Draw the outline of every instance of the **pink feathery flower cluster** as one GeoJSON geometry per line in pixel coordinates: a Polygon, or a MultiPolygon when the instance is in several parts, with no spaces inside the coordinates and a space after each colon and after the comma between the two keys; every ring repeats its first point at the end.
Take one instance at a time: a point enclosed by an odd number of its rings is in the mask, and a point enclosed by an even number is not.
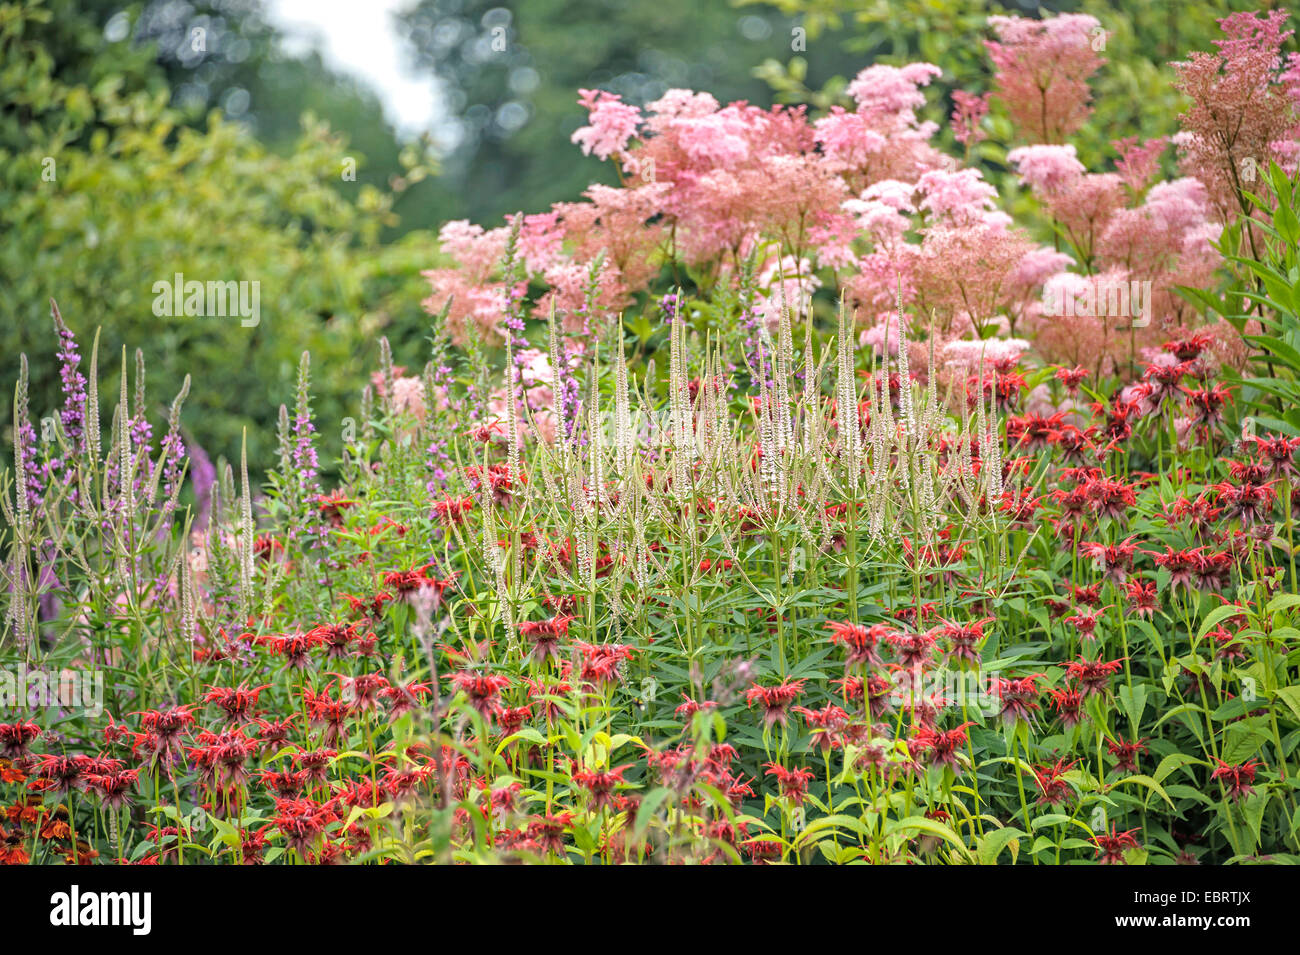
{"type": "Polygon", "coordinates": [[[580,104],[589,111],[590,124],[580,128],[573,133],[571,141],[581,146],[584,155],[594,155],[603,160],[624,151],[630,139],[636,132],[641,120],[640,110],[633,106],[623,103],[620,96],[599,90],[579,89],[580,104]]]}
{"type": "Polygon", "coordinates": [[[1256,191],[1252,184],[1273,160],[1292,173],[1300,156],[1300,55],[1293,54],[1284,62],[1280,49],[1294,31],[1281,29],[1289,14],[1279,9],[1263,14],[1235,13],[1218,22],[1226,38],[1216,42],[1218,53],[1193,52],[1186,61],[1174,64],[1177,88],[1191,99],[1191,105],[1181,117],[1182,130],[1175,138],[1182,172],[1203,182],[1219,218],[1251,213],[1245,192],[1256,191]]]}
{"type": "Polygon", "coordinates": [[[1097,19],[1087,15],[1073,14],[1039,19],[998,16],[990,17],[988,22],[999,39],[986,42],[987,50],[997,70],[996,89],[1021,137],[1031,142],[1059,144],[1084,124],[1090,111],[1088,79],[1106,60],[1097,54],[1104,48],[1106,35],[1097,19]]]}
{"type": "MultiPolygon", "coordinates": [[[[1002,102],[1024,144],[1007,154],[1059,238],[1056,248],[1040,246],[1001,209],[995,186],[931,144],[938,126],[921,118],[927,88],[941,72],[934,64],[870,65],[846,86],[847,102],[812,120],[803,107],[721,104],[710,94],[675,88],[640,109],[603,90],[581,90],[579,102],[590,118],[572,137],[584,153],[617,164],[620,186],[592,185],[580,201],[559,203],[519,221],[512,276],[503,275],[502,261],[512,230],[448,222],[440,238],[455,267],[424,272],[434,289],[424,306],[434,314],[445,308],[452,341],[505,335],[504,300],[521,302],[529,287],[544,289],[530,304],[536,316],[554,313],[565,334],[584,341],[655,282],[669,261],[713,282],[736,284],[743,273],[752,276],[740,322],[756,361],[760,325],[774,326],[784,308],[801,311],[830,272],[863,326],[859,340],[891,351],[899,347],[896,301],[930,320],[929,334],[948,364],[967,362],[974,353],[951,342],[1000,336],[1007,361],[1029,339],[1046,360],[1101,369],[1190,321],[1192,307],[1172,289],[1205,284],[1220,261],[1212,243],[1235,212],[1228,207],[1239,159],[1295,163],[1300,59],[1282,60],[1284,14],[1259,17],[1239,13],[1221,21],[1225,34],[1215,54],[1196,54],[1179,67],[1180,87],[1194,101],[1177,141],[1185,178],[1156,183],[1166,139],[1115,141],[1114,171],[1087,169],[1067,139],[1090,115],[1088,80],[1104,61],[1105,32],[1093,16],[991,17],[988,53],[997,72],[990,95],[954,94],[953,133],[968,150],[982,139],[991,97],[1002,102]]],[[[562,390],[535,385],[541,421],[562,390]]],[[[912,369],[925,373],[924,350],[912,369]]]]}
{"type": "MultiPolygon", "coordinates": [[[[819,284],[814,269],[855,267],[862,212],[844,204],[880,181],[900,184],[884,201],[901,201],[896,213],[911,214],[910,200],[900,198],[927,171],[951,171],[955,164],[928,143],[938,127],[916,117],[925,100],[923,89],[940,71],[931,64],[875,65],[863,70],[847,88],[855,108],[835,107],[828,116],[811,123],[803,107],[759,108],[740,101],[724,106],[707,93],[673,89],[641,110],[604,91],[582,90],[579,101],[590,118],[572,137],[585,153],[619,164],[622,186],[592,185],[580,202],[558,203],[548,212],[523,218],[516,246],[526,281],[543,283],[547,290],[535,304],[535,315],[555,309],[565,332],[583,336],[654,281],[666,256],[720,276],[736,276],[745,258],[760,249],[754,318],[773,324],[783,306],[798,308],[819,284]]],[[[423,304],[432,314],[448,307],[447,324],[453,341],[463,342],[468,335],[502,334],[500,303],[506,290],[498,268],[510,232],[507,226],[491,229],[455,221],[441,231],[442,247],[457,267],[425,272],[434,292],[423,304]]],[[[995,218],[992,190],[974,176],[934,184],[924,192],[936,218],[995,218]]]]}
{"type": "Polygon", "coordinates": [[[980,124],[989,111],[989,94],[977,95],[961,90],[953,91],[954,110],[950,118],[955,140],[969,149],[987,137],[980,124]]]}
{"type": "Polygon", "coordinates": [[[1186,178],[1147,187],[1166,143],[1161,139],[1142,144],[1128,140],[1113,144],[1119,154],[1116,173],[1089,173],[1078,159],[1073,145],[1036,144],[1011,150],[1007,159],[1042,205],[1068,243],[1074,258],[1056,259],[1056,269],[1047,271],[1053,257],[1046,251],[1038,253],[1044,271],[1027,277],[1043,289],[1042,301],[1028,300],[1021,314],[1034,338],[1037,351],[1050,361],[1093,367],[1106,358],[1114,362],[1119,352],[1150,344],[1190,318],[1190,305],[1173,290],[1178,285],[1196,286],[1207,280],[1221,259],[1211,244],[1221,228],[1209,204],[1205,189],[1196,179],[1186,178]]]}

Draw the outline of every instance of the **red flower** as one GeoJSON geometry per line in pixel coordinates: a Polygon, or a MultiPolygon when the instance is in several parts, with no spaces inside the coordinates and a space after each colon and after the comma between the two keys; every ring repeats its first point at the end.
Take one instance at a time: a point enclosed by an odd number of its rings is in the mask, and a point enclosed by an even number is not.
{"type": "Polygon", "coordinates": [[[1014,447],[1020,447],[1030,451],[1043,449],[1053,442],[1063,424],[1067,412],[1058,412],[1050,416],[1028,413],[1022,416],[1009,418],[1007,422],[1007,438],[1014,443],[1014,447]]]}
{"type": "Polygon", "coordinates": [[[1108,662],[1080,660],[1067,664],[1067,673],[1070,678],[1076,681],[1080,690],[1086,697],[1101,693],[1108,687],[1110,677],[1122,668],[1122,660],[1108,662]]]}
{"type": "Polygon", "coordinates": [[[964,660],[973,665],[978,665],[981,659],[981,647],[985,639],[984,626],[993,621],[994,617],[988,617],[966,624],[959,624],[945,620],[931,632],[932,637],[948,640],[948,657],[952,660],[964,660]]]}
{"type": "Polygon", "coordinates": [[[1253,760],[1237,765],[1231,765],[1221,760],[1216,759],[1217,766],[1211,774],[1211,780],[1219,780],[1225,787],[1228,798],[1239,799],[1254,793],[1253,785],[1256,772],[1260,765],[1257,761],[1253,760]]]}
{"type": "Polygon", "coordinates": [[[106,806],[116,809],[126,805],[131,795],[131,789],[138,780],[139,771],[135,769],[119,769],[101,774],[87,774],[86,780],[90,788],[97,792],[106,806]]]}
{"type": "Polygon", "coordinates": [[[623,774],[630,766],[630,764],[606,771],[580,771],[572,773],[572,780],[589,793],[592,808],[599,809],[615,806],[617,801],[617,787],[624,783],[623,774]]]}
{"type": "Polygon", "coordinates": [[[263,785],[277,796],[289,798],[299,796],[307,783],[308,775],[307,770],[285,770],[281,771],[261,770],[260,779],[263,785]]]}
{"type": "Polygon", "coordinates": [[[256,706],[258,697],[261,691],[267,689],[269,684],[250,689],[243,685],[237,688],[223,688],[210,686],[208,691],[203,698],[204,702],[216,705],[226,713],[228,719],[232,721],[243,721],[249,718],[256,706]]]}
{"type": "Polygon", "coordinates": [[[502,707],[497,712],[497,719],[503,733],[509,735],[519,731],[532,716],[532,706],[525,705],[517,707],[502,707]]]}
{"type": "Polygon", "coordinates": [[[802,715],[825,755],[833,746],[841,745],[836,735],[844,728],[848,720],[848,713],[836,705],[829,704],[821,710],[814,710],[804,707],[794,707],[794,711],[802,715]]]}
{"type": "Polygon", "coordinates": [[[1135,615],[1140,617],[1151,618],[1159,606],[1155,582],[1132,580],[1125,585],[1129,601],[1129,609],[1135,615]]]}
{"type": "Polygon", "coordinates": [[[900,663],[904,668],[910,669],[928,664],[932,661],[935,642],[935,638],[928,633],[915,633],[909,634],[893,632],[885,638],[897,655],[900,663]]]}
{"type": "Polygon", "coordinates": [[[334,808],[334,799],[322,804],[307,798],[275,799],[276,814],[271,823],[285,836],[289,847],[304,855],[311,849],[322,832],[340,818],[334,808]]]}
{"type": "Polygon", "coordinates": [[[1097,542],[1084,542],[1079,545],[1080,554],[1097,562],[1107,579],[1123,584],[1132,565],[1137,546],[1132,541],[1136,538],[1131,537],[1120,543],[1108,546],[1097,542]]]}
{"type": "Polygon", "coordinates": [[[1192,424],[1209,426],[1218,423],[1222,418],[1223,406],[1231,401],[1231,389],[1225,385],[1214,385],[1216,386],[1201,389],[1181,388],[1186,396],[1186,404],[1189,410],[1192,424]]]}
{"type": "Polygon", "coordinates": [[[540,703],[548,723],[553,723],[564,714],[560,701],[570,698],[572,694],[572,688],[567,682],[559,681],[551,683],[525,678],[524,682],[528,687],[529,698],[540,703]]]}
{"type": "Polygon", "coordinates": [[[47,754],[36,757],[38,761],[36,773],[42,784],[41,789],[46,792],[52,792],[62,795],[84,788],[86,783],[85,776],[87,758],[83,755],[73,756],[47,754]]]}
{"type": "Polygon", "coordinates": [[[1037,801],[1039,805],[1058,805],[1070,799],[1073,792],[1069,783],[1064,777],[1076,765],[1075,761],[1060,759],[1056,763],[1037,766],[1033,768],[1034,775],[1040,794],[1037,801]]]}
{"type": "Polygon", "coordinates": [[[843,645],[848,652],[845,666],[846,670],[858,665],[872,667],[879,666],[880,660],[876,651],[880,641],[894,632],[884,624],[877,624],[869,627],[844,621],[828,623],[827,627],[831,632],[830,643],[843,645]]]}
{"type": "Polygon", "coordinates": [[[1119,772],[1131,772],[1136,773],[1138,769],[1137,760],[1139,756],[1147,751],[1145,744],[1145,738],[1133,742],[1125,741],[1107,741],[1107,749],[1117,760],[1115,770],[1119,772]]]}
{"type": "Polygon", "coordinates": [[[1082,722],[1083,714],[1084,694],[1078,690],[1068,689],[1052,689],[1048,691],[1052,698],[1052,704],[1065,727],[1070,728],[1082,722]]]}
{"type": "Polygon", "coordinates": [[[1098,518],[1109,518],[1117,522],[1124,522],[1128,508],[1136,505],[1136,495],[1134,489],[1120,480],[1099,475],[1083,484],[1083,493],[1091,504],[1098,518]]]}
{"type": "Polygon", "coordinates": [[[263,635],[256,638],[257,643],[267,648],[273,654],[284,657],[288,665],[295,669],[305,669],[309,651],[324,644],[324,637],[314,631],[306,633],[279,635],[263,635]]]}
{"type": "Polygon", "coordinates": [[[1294,482],[1298,475],[1296,465],[1297,453],[1300,453],[1300,437],[1291,438],[1270,435],[1263,437],[1243,437],[1243,443],[1254,443],[1257,451],[1268,467],[1271,476],[1278,478],[1290,476],[1294,482]]]}
{"type": "Polygon", "coordinates": [[[1143,378],[1151,389],[1148,397],[1153,409],[1157,409],[1173,399],[1178,393],[1181,381],[1192,369],[1192,362],[1175,362],[1171,364],[1167,363],[1150,363],[1146,365],[1143,378]]]}
{"type": "Polygon", "coordinates": [[[909,752],[914,756],[923,751],[928,754],[927,762],[934,767],[947,766],[955,772],[959,770],[957,754],[961,746],[967,742],[967,729],[976,723],[968,721],[950,730],[940,731],[934,728],[922,727],[908,745],[909,752]]]}
{"type": "Polygon", "coordinates": [[[574,813],[566,811],[556,814],[550,814],[535,818],[528,824],[528,836],[546,851],[558,854],[564,852],[564,837],[574,818],[574,813]]]}
{"type": "Polygon", "coordinates": [[[767,769],[765,775],[776,777],[782,796],[788,799],[795,805],[802,805],[807,792],[808,785],[814,777],[812,770],[802,769],[789,770],[772,761],[764,764],[767,769]]]}
{"type": "MultiPolygon", "coordinates": [[[[486,481],[495,504],[503,507],[509,504],[519,485],[528,483],[525,474],[512,475],[508,465],[497,463],[489,466],[486,473],[486,481]]],[[[483,481],[483,470],[477,466],[471,466],[465,471],[475,489],[481,488],[483,481]]]]}
{"type": "Polygon", "coordinates": [[[1237,485],[1227,482],[1214,485],[1219,501],[1225,504],[1224,512],[1230,517],[1235,517],[1240,521],[1243,528],[1248,528],[1260,521],[1270,519],[1277,496],[1276,492],[1271,483],[1257,483],[1247,480],[1243,480],[1237,485]]]}
{"type": "Polygon", "coordinates": [[[1169,341],[1162,344],[1163,350],[1171,354],[1179,361],[1193,361],[1200,356],[1201,352],[1210,347],[1214,342],[1213,336],[1207,332],[1200,332],[1187,339],[1169,341]]]}
{"type": "Polygon", "coordinates": [[[240,785],[246,781],[245,763],[257,748],[257,741],[248,738],[239,730],[215,734],[205,730],[197,738],[199,745],[190,749],[190,754],[201,773],[209,784],[220,787],[240,785]]]}
{"type": "Polygon", "coordinates": [[[500,706],[499,698],[501,691],[510,686],[511,682],[510,678],[503,675],[491,675],[470,671],[460,671],[449,676],[454,688],[465,693],[471,706],[485,718],[490,720],[495,712],[500,706]]]}
{"type": "Polygon", "coordinates": [[[675,715],[687,723],[691,721],[695,713],[715,709],[719,704],[714,701],[706,701],[698,702],[683,693],[682,697],[684,702],[676,707],[675,715]]]}
{"type": "Polygon", "coordinates": [[[632,648],[619,644],[596,645],[579,642],[575,645],[581,656],[580,676],[586,686],[594,690],[601,690],[617,682],[621,679],[625,663],[634,655],[632,648]]]}
{"type": "Polygon", "coordinates": [[[321,783],[325,781],[333,760],[338,754],[334,749],[320,749],[299,752],[292,756],[294,765],[305,771],[309,780],[314,783],[321,783]]]}
{"type": "Polygon", "coordinates": [[[20,721],[10,724],[0,723],[0,754],[6,758],[16,760],[24,757],[27,753],[28,745],[41,735],[41,728],[35,723],[30,721],[24,722],[20,721]]]}
{"type": "Polygon", "coordinates": [[[1109,605],[1090,612],[1079,609],[1075,613],[1064,618],[1064,622],[1073,625],[1083,639],[1090,640],[1096,639],[1096,627],[1101,617],[1109,607],[1109,605]]]}
{"type": "Polygon", "coordinates": [[[413,681],[405,684],[389,685],[380,691],[380,695],[389,703],[389,718],[394,720],[405,713],[420,705],[422,698],[432,693],[432,688],[426,684],[413,681]]]}
{"type": "Polygon", "coordinates": [[[357,639],[357,625],[322,624],[309,631],[307,635],[312,638],[320,638],[321,645],[325,646],[327,659],[341,659],[347,656],[350,644],[357,639]]]}
{"type": "Polygon", "coordinates": [[[526,621],[519,624],[519,629],[522,636],[533,643],[531,658],[539,665],[544,664],[549,657],[558,660],[560,656],[558,644],[560,640],[568,635],[569,627],[574,617],[567,614],[559,614],[547,620],[539,621],[526,621]]]}
{"type": "Polygon", "coordinates": [[[787,711],[790,706],[802,693],[806,683],[805,679],[784,681],[776,686],[766,687],[755,683],[748,690],[746,694],[747,705],[751,707],[758,701],[764,709],[764,724],[769,728],[779,722],[783,727],[787,724],[788,715],[787,711]]]}
{"type": "Polygon", "coordinates": [[[1028,722],[1032,721],[1034,713],[1040,709],[1037,699],[1039,694],[1036,682],[1043,674],[1034,674],[1025,677],[1014,679],[998,678],[995,683],[995,691],[1001,702],[1000,714],[1004,721],[1012,723],[1022,720],[1028,722]]]}
{"type": "Polygon", "coordinates": [[[265,748],[270,748],[287,741],[290,725],[296,718],[297,714],[293,714],[281,721],[254,718],[253,722],[259,727],[256,738],[265,748]]]}
{"type": "Polygon", "coordinates": [[[472,510],[475,502],[473,497],[468,496],[461,499],[447,498],[434,502],[432,506],[432,515],[449,524],[463,522],[468,511],[472,510]]]}
{"type": "Polygon", "coordinates": [[[345,722],[354,710],[354,705],[351,701],[330,697],[328,685],[319,695],[313,694],[310,689],[304,688],[302,693],[311,725],[325,726],[323,742],[327,746],[346,739],[345,722]]]}
{"type": "Polygon", "coordinates": [[[1124,864],[1124,858],[1123,854],[1126,849],[1136,849],[1140,847],[1133,834],[1137,829],[1121,832],[1117,832],[1113,823],[1110,831],[1094,836],[1093,840],[1097,848],[1097,856],[1101,864],[1124,864]]]}
{"type": "Polygon", "coordinates": [[[743,842],[742,847],[754,865],[765,865],[772,861],[780,858],[784,852],[781,842],[774,837],[758,836],[743,842]]]}
{"type": "Polygon", "coordinates": [[[357,597],[347,594],[342,594],[343,599],[347,601],[352,612],[371,619],[377,619],[382,616],[384,604],[394,599],[392,594],[382,591],[372,596],[364,598],[357,597]]]}
{"type": "Polygon", "coordinates": [[[187,705],[139,713],[144,733],[136,735],[133,751],[137,756],[141,755],[167,762],[182,752],[181,738],[196,723],[187,705]]]}

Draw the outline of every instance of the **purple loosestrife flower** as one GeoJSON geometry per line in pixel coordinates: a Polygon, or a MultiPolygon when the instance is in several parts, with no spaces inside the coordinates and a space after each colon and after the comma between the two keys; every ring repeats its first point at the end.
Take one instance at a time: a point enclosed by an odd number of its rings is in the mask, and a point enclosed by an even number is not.
{"type": "MultiPolygon", "coordinates": [[[[445,492],[449,475],[444,465],[450,465],[451,457],[447,452],[445,439],[435,436],[427,447],[425,466],[431,477],[425,486],[431,497],[437,497],[445,492]]],[[[439,389],[450,394],[448,386],[451,380],[452,370],[449,366],[432,362],[426,367],[426,397],[431,415],[436,415],[439,389]]]]}
{"type": "Polygon", "coordinates": [[[87,381],[79,371],[80,355],[74,334],[62,319],[56,304],[51,299],[51,306],[59,342],[58,358],[60,362],[60,374],[64,404],[60,415],[65,435],[78,455],[86,451],[85,421],[87,392],[87,381]]]}
{"type": "Polygon", "coordinates": [[[136,349],[136,372],[134,401],[135,413],[130,422],[133,452],[138,456],[143,455],[142,465],[137,476],[136,491],[152,477],[152,427],[148,420],[145,385],[146,381],[144,356],[142,350],[136,349]]]}
{"type": "Polygon", "coordinates": [[[663,314],[663,319],[665,323],[671,323],[675,318],[679,304],[679,297],[677,293],[667,293],[660,299],[659,306],[663,314]]]}
{"type": "Polygon", "coordinates": [[[186,455],[186,448],[180,432],[180,410],[190,388],[190,378],[187,374],[181,389],[173,403],[170,411],[168,429],[162,441],[163,456],[162,491],[164,499],[164,518],[169,517],[175,508],[175,496],[180,490],[186,455]]]}
{"type": "MultiPolygon", "coordinates": [[[[25,506],[33,512],[39,511],[43,501],[43,484],[40,469],[36,466],[37,436],[31,422],[28,402],[29,372],[27,359],[24,353],[20,358],[20,373],[16,395],[15,416],[14,459],[19,473],[19,489],[25,493],[25,506]]],[[[20,518],[26,519],[22,512],[24,502],[19,499],[20,518]]]]}
{"type": "MultiPolygon", "coordinates": [[[[759,366],[763,363],[761,357],[761,342],[760,319],[752,308],[745,308],[740,312],[739,323],[740,327],[745,333],[744,346],[747,363],[754,374],[758,374],[759,366]]],[[[770,374],[770,367],[764,367],[763,372],[765,378],[770,374]]]]}
{"type": "Polygon", "coordinates": [[[301,358],[297,386],[295,416],[292,427],[293,442],[292,461],[304,499],[317,489],[318,457],[314,442],[315,429],[312,419],[310,400],[310,357],[308,352],[304,352],[301,358]]]}

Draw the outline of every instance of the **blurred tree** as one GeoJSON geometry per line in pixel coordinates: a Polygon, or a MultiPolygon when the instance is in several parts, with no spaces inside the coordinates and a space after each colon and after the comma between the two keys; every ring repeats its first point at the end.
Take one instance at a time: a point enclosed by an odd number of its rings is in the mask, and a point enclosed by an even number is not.
{"type": "MultiPolygon", "coordinates": [[[[404,176],[402,150],[420,148],[427,165],[431,155],[427,143],[403,147],[375,92],[353,77],[329,69],[314,49],[300,55],[286,51],[284,35],[267,19],[265,0],[152,0],[130,3],[119,0],[82,0],[78,12],[102,30],[104,39],[121,51],[120,41],[129,40],[133,56],[154,59],[170,91],[170,102],[184,123],[201,129],[210,110],[220,109],[228,120],[242,124],[271,150],[285,156],[295,147],[301,131],[300,116],[308,111],[338,130],[345,130],[355,155],[361,162],[356,181],[383,189],[404,176]]],[[[433,178],[427,178],[400,193],[393,208],[401,217],[386,235],[439,225],[456,200],[433,178]]]]}
{"type": "MultiPolygon", "coordinates": [[[[768,106],[772,92],[751,73],[756,62],[791,52],[793,20],[767,7],[739,10],[726,3],[685,0],[527,0],[420,0],[404,18],[420,63],[442,81],[456,123],[444,174],[463,197],[455,215],[490,224],[517,210],[540,211],[556,201],[575,199],[592,181],[610,181],[610,166],[582,156],[569,137],[587,118],[577,103],[578,88],[600,87],[622,94],[626,100],[642,106],[675,86],[706,90],[723,102],[742,98],[768,106]]],[[[826,74],[849,69],[862,58],[838,49],[828,54],[826,74]]]]}
{"type": "MultiPolygon", "coordinates": [[[[412,233],[396,244],[380,245],[380,231],[393,223],[391,194],[342,175],[352,150],[323,124],[308,116],[290,156],[277,156],[214,109],[200,129],[184,126],[157,68],[124,38],[114,42],[70,0],[19,0],[0,4],[0,281],[0,351],[11,370],[21,350],[32,360],[34,416],[46,415],[58,405],[58,379],[48,301],[54,297],[88,352],[95,327],[102,324],[101,372],[114,375],[122,345],[144,347],[150,370],[150,399],[162,408],[189,372],[195,378],[185,422],[211,454],[235,455],[246,426],[254,461],[272,461],[276,408],[291,399],[299,352],[313,351],[314,385],[327,454],[338,451],[338,419],[354,410],[353,398],[375,356],[362,346],[383,328],[393,337],[401,360],[422,359],[428,320],[418,304],[428,288],[417,272],[437,261],[436,241],[428,233],[412,233]],[[238,318],[155,315],[153,285],[178,273],[190,280],[259,282],[260,323],[246,328],[238,318]]],[[[0,413],[11,422],[12,391],[0,396],[0,413]]],[[[424,171],[416,165],[403,174],[416,181],[424,171]]]]}

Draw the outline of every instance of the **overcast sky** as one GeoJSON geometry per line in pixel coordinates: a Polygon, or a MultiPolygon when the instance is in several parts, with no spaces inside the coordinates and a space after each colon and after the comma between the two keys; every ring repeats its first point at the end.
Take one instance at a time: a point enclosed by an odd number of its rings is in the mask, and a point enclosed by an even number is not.
{"type": "Polygon", "coordinates": [[[326,63],[337,71],[355,75],[372,87],[380,97],[389,118],[404,136],[413,136],[432,128],[440,114],[436,80],[428,75],[421,77],[410,71],[407,43],[397,30],[392,16],[394,12],[410,5],[412,0],[311,0],[266,0],[267,17],[291,37],[290,49],[298,50],[313,44],[319,49],[326,63]]]}

